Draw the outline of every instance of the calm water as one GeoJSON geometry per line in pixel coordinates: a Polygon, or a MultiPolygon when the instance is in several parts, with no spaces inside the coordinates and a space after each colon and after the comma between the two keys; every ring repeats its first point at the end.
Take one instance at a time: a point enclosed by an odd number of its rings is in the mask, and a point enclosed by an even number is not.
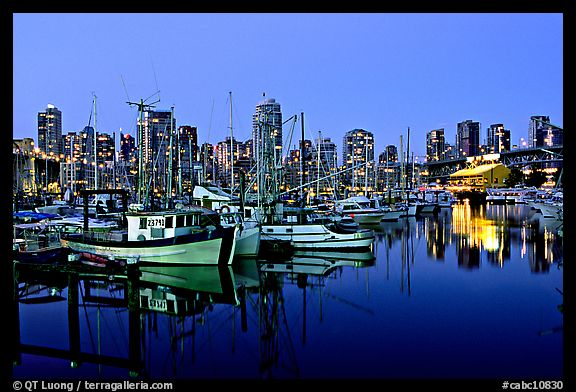
{"type": "MultiPolygon", "coordinates": [[[[373,249],[375,261],[368,261],[371,254],[338,254],[339,260],[328,260],[309,254],[294,256],[291,274],[279,260],[262,263],[248,260],[225,269],[189,267],[144,270],[141,280],[140,305],[156,307],[158,311],[130,308],[121,300],[128,291],[122,281],[106,279],[100,282],[80,281],[78,306],[67,306],[67,280],[43,282],[61,288],[61,302],[19,304],[20,342],[26,345],[14,370],[14,378],[127,378],[130,367],[138,367],[138,357],[144,365],[138,377],[176,379],[349,378],[420,379],[561,379],[563,375],[563,316],[559,307],[563,302],[562,239],[550,232],[526,226],[527,206],[482,206],[457,205],[435,216],[414,218],[396,223],[380,223],[373,249]],[[79,366],[70,366],[70,356],[75,352],[90,353],[79,366]]],[[[28,285],[29,299],[47,295],[44,284],[28,285]]]]}

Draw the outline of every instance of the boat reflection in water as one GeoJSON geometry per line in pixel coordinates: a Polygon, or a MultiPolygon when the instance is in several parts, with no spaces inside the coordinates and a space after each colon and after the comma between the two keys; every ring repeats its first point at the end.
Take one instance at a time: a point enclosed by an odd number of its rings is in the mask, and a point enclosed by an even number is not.
{"type": "Polygon", "coordinates": [[[438,379],[521,378],[556,379],[562,377],[563,355],[562,314],[563,270],[562,238],[553,232],[541,233],[526,221],[529,207],[514,205],[472,205],[461,203],[441,210],[439,214],[381,223],[374,231],[375,239],[372,250],[363,252],[324,252],[299,250],[284,259],[235,259],[231,266],[133,265],[126,275],[80,274],[71,270],[52,271],[52,278],[39,283],[40,272],[31,273],[30,265],[15,264],[20,300],[12,309],[16,345],[14,378],[70,377],[77,378],[125,378],[127,374],[148,379],[348,379],[438,379]],[[52,293],[55,299],[29,300],[52,293]]]}

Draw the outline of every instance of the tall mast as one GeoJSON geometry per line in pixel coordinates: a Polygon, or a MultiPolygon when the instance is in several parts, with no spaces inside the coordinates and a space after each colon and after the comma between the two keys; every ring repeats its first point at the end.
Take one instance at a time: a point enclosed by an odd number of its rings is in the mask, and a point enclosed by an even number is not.
{"type": "MultiPolygon", "coordinates": [[[[319,135],[317,147],[317,179],[319,180],[320,178],[320,166],[321,150],[320,152],[322,140],[321,137],[321,131],[319,131],[319,135]]],[[[317,182],[316,198],[318,199],[319,197],[320,181],[318,181],[317,182]]]]}
{"type": "MultiPolygon", "coordinates": [[[[410,127],[408,127],[407,132],[407,144],[406,161],[406,165],[407,171],[409,166],[410,148],[410,127]]],[[[408,177],[406,177],[406,183],[408,183],[408,177]]],[[[411,189],[411,185],[410,188],[407,187],[408,189],[411,189]]]]}
{"type": "MultiPolygon", "coordinates": [[[[143,139],[143,112],[144,108],[154,108],[153,104],[160,102],[160,99],[150,104],[144,104],[144,100],[142,98],[139,103],[129,101],[125,102],[131,106],[134,105],[138,106],[139,114],[139,122],[137,143],[138,145],[138,187],[137,191],[138,203],[142,203],[142,200],[144,196],[144,185],[145,183],[144,178],[146,173],[143,169],[143,156],[144,152],[143,139]]],[[[148,201],[146,196],[146,203],[148,201]]]]}
{"type": "Polygon", "coordinates": [[[172,187],[173,165],[173,149],[174,113],[174,106],[171,106],[170,126],[169,143],[169,151],[168,174],[168,182],[166,198],[165,203],[166,207],[168,207],[170,203],[169,202],[172,198],[172,187]]]}
{"type": "Polygon", "coordinates": [[[94,189],[98,189],[98,172],[97,151],[97,126],[96,105],[96,98],[97,98],[95,94],[93,94],[94,117],[94,142],[93,140],[94,146],[94,165],[95,163],[94,170],[94,189]]]}
{"type": "MultiPolygon", "coordinates": [[[[355,139],[356,139],[355,135],[353,135],[352,154],[352,167],[356,166],[355,165],[355,154],[356,144],[355,139]]],[[[356,183],[355,185],[356,173],[355,169],[352,173],[352,195],[356,194],[355,193],[355,189],[356,183]]]]}
{"type": "Polygon", "coordinates": [[[176,143],[178,152],[177,157],[178,181],[178,197],[182,197],[182,170],[181,147],[180,142],[181,144],[181,139],[179,130],[177,128],[176,132],[177,140],[176,138],[176,143]]]}
{"type": "Polygon", "coordinates": [[[233,136],[232,115],[232,93],[230,90],[229,94],[230,102],[230,113],[229,117],[230,129],[230,136],[231,134],[230,143],[230,147],[231,153],[230,157],[231,161],[231,186],[230,188],[231,196],[233,195],[234,185],[234,147],[233,136]]]}
{"type": "Polygon", "coordinates": [[[400,173],[400,185],[402,186],[402,190],[405,195],[405,188],[404,167],[404,160],[403,143],[403,139],[401,134],[400,136],[400,151],[399,156],[400,156],[399,160],[401,165],[400,168],[401,168],[400,173]]]}
{"type": "Polygon", "coordinates": [[[305,113],[301,112],[301,134],[300,153],[300,157],[301,179],[301,187],[302,185],[301,194],[301,198],[304,194],[304,188],[303,186],[305,182],[304,178],[305,162],[304,141],[305,136],[304,135],[304,114],[305,113]]]}
{"type": "Polygon", "coordinates": [[[366,133],[365,138],[365,185],[365,190],[364,194],[367,198],[368,196],[368,168],[369,170],[368,163],[368,133],[366,133]]]}

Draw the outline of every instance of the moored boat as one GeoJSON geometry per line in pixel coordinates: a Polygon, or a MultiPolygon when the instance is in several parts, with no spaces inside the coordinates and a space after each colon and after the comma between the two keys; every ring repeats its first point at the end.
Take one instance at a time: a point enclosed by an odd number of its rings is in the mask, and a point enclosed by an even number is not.
{"type": "Polygon", "coordinates": [[[100,233],[88,230],[81,233],[74,233],[63,235],[62,244],[75,252],[86,252],[106,257],[113,257],[117,259],[137,259],[141,262],[162,263],[217,265],[227,265],[232,263],[236,242],[237,227],[222,227],[204,219],[203,211],[190,209],[191,210],[167,210],[154,212],[138,211],[126,213],[127,229],[123,230],[112,230],[108,232],[100,233]]]}
{"type": "Polygon", "coordinates": [[[371,207],[370,199],[364,196],[354,196],[343,200],[336,201],[335,206],[336,212],[344,216],[350,216],[357,222],[360,224],[375,224],[379,223],[384,215],[380,209],[371,207]]]}

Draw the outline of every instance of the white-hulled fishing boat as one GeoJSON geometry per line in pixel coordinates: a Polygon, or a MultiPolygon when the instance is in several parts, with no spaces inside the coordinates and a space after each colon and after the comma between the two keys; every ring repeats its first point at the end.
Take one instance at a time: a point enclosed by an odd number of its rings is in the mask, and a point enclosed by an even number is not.
{"type": "Polygon", "coordinates": [[[380,209],[371,207],[370,200],[364,196],[355,196],[342,200],[338,200],[335,204],[336,212],[344,216],[350,216],[357,222],[360,224],[376,224],[380,222],[384,215],[384,214],[380,209]]]}
{"type": "Polygon", "coordinates": [[[234,255],[238,257],[256,257],[259,252],[261,234],[260,231],[260,225],[255,220],[245,220],[242,213],[238,212],[229,212],[225,213],[220,213],[220,222],[225,227],[232,227],[237,226],[239,229],[237,233],[236,245],[234,255]]]}
{"type": "Polygon", "coordinates": [[[153,212],[134,212],[126,213],[127,229],[122,231],[114,230],[104,233],[99,233],[88,230],[81,233],[65,235],[62,239],[62,244],[75,252],[85,252],[116,259],[136,259],[140,262],[209,265],[231,265],[235,249],[237,227],[225,227],[213,224],[202,210],[190,209],[192,210],[168,210],[153,212]]]}

